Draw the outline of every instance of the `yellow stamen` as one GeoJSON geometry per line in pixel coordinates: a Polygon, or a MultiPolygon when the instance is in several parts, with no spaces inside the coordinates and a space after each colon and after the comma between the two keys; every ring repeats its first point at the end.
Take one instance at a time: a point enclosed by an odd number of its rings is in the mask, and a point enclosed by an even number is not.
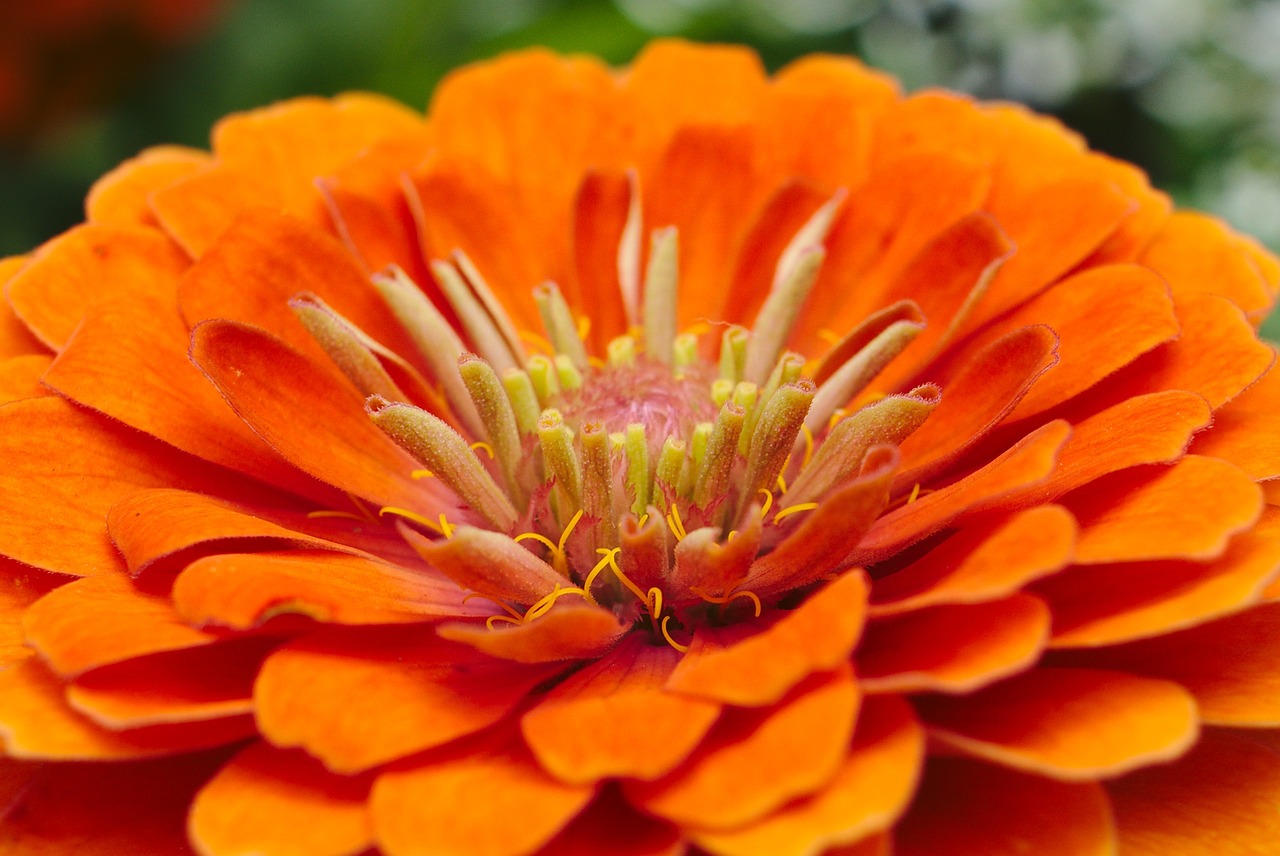
{"type": "Polygon", "coordinates": [[[780,473],[777,478],[776,482],[778,486],[779,490],[782,494],[786,493],[788,489],[787,483],[783,475],[780,473]]]}
{"type": "Polygon", "coordinates": [[[483,450],[491,461],[495,458],[495,453],[493,448],[489,443],[482,441],[477,441],[470,444],[470,448],[474,451],[479,450],[483,450]]]}
{"type": "Polygon", "coordinates": [[[649,597],[645,600],[650,612],[651,618],[656,621],[661,614],[663,606],[663,594],[660,588],[656,587],[651,587],[648,593],[649,597]]]}
{"type": "Polygon", "coordinates": [[[818,502],[806,502],[786,507],[777,512],[772,521],[776,524],[781,520],[793,514],[809,511],[818,508],[818,502]]]}
{"type": "Polygon", "coordinates": [[[586,592],[582,589],[575,587],[569,587],[561,588],[557,586],[552,592],[531,606],[524,616],[523,624],[540,617],[548,612],[559,598],[566,595],[580,595],[586,597],[586,592]]]}
{"type": "Polygon", "coordinates": [[[678,505],[673,503],[669,512],[666,518],[669,527],[678,540],[681,541],[688,535],[679,513],[678,505]]]}
{"type": "Polygon", "coordinates": [[[476,592],[471,592],[463,597],[462,602],[465,603],[474,598],[479,598],[487,600],[495,604],[504,610],[516,620],[522,619],[521,614],[509,605],[504,602],[476,592]]]}
{"type": "Polygon", "coordinates": [[[411,471],[410,477],[416,480],[430,478],[434,477],[434,473],[428,469],[416,469],[411,471]]]}
{"type": "Polygon", "coordinates": [[[606,560],[607,564],[618,578],[636,597],[647,605],[649,604],[649,598],[621,569],[615,558],[621,552],[621,548],[598,548],[596,553],[607,554],[606,560]]]}
{"type": "Polygon", "coordinates": [[[813,456],[815,443],[812,431],[807,424],[802,423],[801,430],[805,445],[801,466],[802,471],[808,466],[813,456]]]}
{"type": "Polygon", "coordinates": [[[668,615],[663,618],[660,626],[661,632],[666,642],[674,649],[682,653],[687,653],[690,647],[675,642],[669,633],[667,625],[672,616],[668,615]]]}
{"type": "Polygon", "coordinates": [[[348,519],[363,522],[367,519],[363,516],[351,512],[332,510],[319,510],[308,512],[306,516],[310,519],[333,518],[348,519]]]}
{"type": "Polygon", "coordinates": [[[520,339],[538,349],[545,355],[550,355],[555,353],[555,349],[547,338],[528,330],[519,330],[518,335],[520,339]]]}
{"type": "Polygon", "coordinates": [[[491,631],[495,629],[493,623],[496,621],[500,621],[516,625],[520,625],[524,623],[521,620],[502,615],[494,615],[486,618],[486,628],[491,631]]]}
{"type": "Polygon", "coordinates": [[[722,597],[716,597],[708,595],[695,588],[690,589],[703,600],[710,603],[719,604],[727,604],[739,598],[746,598],[752,601],[754,610],[754,616],[759,617],[762,612],[762,603],[759,597],[754,593],[750,591],[741,591],[722,597]]]}
{"type": "Polygon", "coordinates": [[[764,504],[761,510],[760,515],[762,519],[767,515],[773,504],[774,498],[772,492],[765,488],[761,488],[756,492],[765,496],[764,504]]]}
{"type": "Polygon", "coordinates": [[[448,539],[452,538],[453,530],[454,528],[446,519],[445,513],[441,512],[439,516],[439,528],[443,535],[448,539]]]}
{"type": "Polygon", "coordinates": [[[649,517],[648,511],[639,518],[637,525],[637,528],[643,528],[649,517]]]}
{"type": "Polygon", "coordinates": [[[839,341],[841,337],[831,329],[827,328],[823,328],[818,330],[816,335],[830,346],[835,344],[839,341]]]}
{"type": "Polygon", "coordinates": [[[592,324],[590,316],[584,314],[579,316],[577,320],[577,330],[579,338],[584,340],[588,338],[592,324]]]}
{"type": "Polygon", "coordinates": [[[444,534],[444,530],[435,522],[421,515],[403,508],[389,506],[380,508],[379,513],[379,517],[389,515],[406,519],[424,526],[438,534],[444,534]]]}
{"type": "Polygon", "coordinates": [[[919,497],[921,489],[921,484],[916,482],[906,502],[907,505],[912,504],[919,497]]]}
{"type": "Polygon", "coordinates": [[[830,430],[834,428],[842,419],[848,415],[849,411],[844,408],[836,408],[832,413],[828,421],[827,429],[830,430]]]}
{"type": "Polygon", "coordinates": [[[601,548],[598,552],[603,553],[604,557],[594,566],[585,579],[582,586],[585,596],[591,603],[596,603],[594,597],[591,593],[591,587],[596,577],[607,567],[613,563],[616,553],[620,552],[621,548],[601,548]]]}

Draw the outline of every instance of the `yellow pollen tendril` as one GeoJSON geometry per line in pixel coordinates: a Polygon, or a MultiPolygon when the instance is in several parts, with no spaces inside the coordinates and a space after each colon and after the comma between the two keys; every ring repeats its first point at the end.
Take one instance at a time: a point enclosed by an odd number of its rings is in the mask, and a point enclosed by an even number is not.
{"type": "Polygon", "coordinates": [[[687,536],[687,532],[680,516],[677,503],[673,503],[670,511],[666,517],[668,525],[672,532],[676,537],[678,541],[682,541],[687,536]]]}
{"type": "Polygon", "coordinates": [[[487,600],[495,604],[504,610],[510,615],[517,620],[522,618],[521,614],[509,605],[504,602],[476,592],[470,592],[463,597],[462,603],[465,603],[474,598],[479,598],[487,600]]]}
{"type": "Polygon", "coordinates": [[[564,557],[564,548],[570,534],[584,514],[584,509],[579,509],[572,517],[560,536],[558,542],[557,549],[560,555],[564,557]]]}
{"type": "Polygon", "coordinates": [[[781,493],[784,494],[787,492],[788,488],[787,484],[783,475],[779,474],[777,478],[777,484],[781,493]]]}
{"type": "Polygon", "coordinates": [[[813,455],[815,442],[812,431],[806,423],[801,423],[801,430],[805,445],[801,466],[802,470],[808,467],[813,455]]]}
{"type": "Polygon", "coordinates": [[[566,561],[564,546],[570,534],[585,512],[580,509],[571,519],[559,538],[559,543],[553,542],[547,537],[535,532],[527,532],[514,536],[513,540],[518,543],[527,539],[532,539],[546,546],[552,552],[553,562],[562,563],[566,561]]]}
{"type": "Polygon", "coordinates": [[[726,543],[731,542],[736,535],[738,534],[738,530],[731,530],[726,537],[726,543]]]}
{"type": "Polygon", "coordinates": [[[755,593],[746,590],[737,592],[723,597],[716,597],[708,595],[696,588],[691,588],[691,591],[699,596],[704,601],[715,604],[727,604],[739,598],[746,598],[752,601],[754,612],[754,616],[758,618],[762,612],[762,603],[759,597],[755,593]]]}
{"type": "Polygon", "coordinates": [[[526,623],[540,617],[550,610],[556,601],[562,596],[574,594],[586,597],[586,593],[583,589],[576,587],[568,587],[562,588],[558,586],[549,594],[533,604],[525,614],[522,623],[526,623]]]}
{"type": "Polygon", "coordinates": [[[689,650],[689,646],[683,645],[674,641],[666,627],[672,616],[668,615],[663,618],[660,626],[661,632],[666,642],[674,649],[682,653],[687,653],[689,650]]]}
{"type": "Polygon", "coordinates": [[[818,508],[818,502],[806,502],[783,508],[776,513],[772,522],[776,524],[781,520],[793,514],[809,511],[818,508]]]}
{"type": "Polygon", "coordinates": [[[831,415],[828,421],[827,429],[829,431],[835,427],[840,421],[848,415],[849,411],[844,408],[836,408],[831,415]]]}
{"type": "Polygon", "coordinates": [[[445,513],[441,512],[439,516],[439,525],[441,533],[448,539],[452,539],[453,530],[454,528],[446,519],[445,513]]]}
{"type": "Polygon", "coordinates": [[[365,520],[374,523],[378,523],[378,517],[374,515],[369,505],[350,492],[346,492],[346,496],[356,508],[365,520]]]}
{"type": "Polygon", "coordinates": [[[662,611],[663,603],[663,594],[660,588],[656,587],[650,587],[646,601],[646,605],[649,609],[651,618],[657,620],[662,611]]]}
{"type": "Polygon", "coordinates": [[[389,515],[406,519],[424,526],[438,534],[444,534],[444,530],[438,523],[412,511],[397,507],[388,506],[380,508],[379,512],[379,517],[389,515]]]}
{"type": "Polygon", "coordinates": [[[520,625],[524,623],[522,620],[503,615],[494,615],[488,617],[485,622],[487,630],[494,631],[493,621],[501,621],[517,625],[520,625]]]}
{"type": "Polygon", "coordinates": [[[818,330],[816,335],[830,346],[835,344],[840,340],[840,336],[832,330],[828,328],[823,328],[818,330]]]}
{"type": "Polygon", "coordinates": [[[428,469],[416,469],[411,471],[410,475],[414,480],[430,478],[434,477],[434,473],[428,469]]]}
{"type": "Polygon", "coordinates": [[[366,521],[365,517],[352,512],[333,510],[317,510],[306,513],[307,518],[312,519],[332,518],[349,519],[361,522],[366,521]]]}
{"type": "Polygon", "coordinates": [[[495,452],[492,446],[488,443],[484,441],[477,441],[470,444],[470,448],[474,451],[479,450],[483,450],[487,455],[490,460],[495,459],[495,452]]]}
{"type": "Polygon", "coordinates": [[[596,602],[590,590],[595,579],[603,570],[606,567],[613,563],[616,553],[620,552],[621,548],[601,548],[596,551],[604,554],[604,558],[599,561],[588,574],[583,583],[582,588],[587,599],[594,604],[596,602]]]}
{"type": "Polygon", "coordinates": [[[649,514],[646,512],[639,518],[637,526],[639,528],[643,528],[649,517],[649,514]]]}
{"type": "Polygon", "coordinates": [[[917,482],[914,486],[906,502],[907,505],[912,504],[919,497],[921,489],[921,484],[917,482]]]}
{"type": "Polygon", "coordinates": [[[762,520],[767,515],[773,504],[774,500],[773,493],[765,488],[760,488],[757,492],[765,495],[764,505],[761,510],[760,515],[762,520]]]}
{"type": "Polygon", "coordinates": [[[555,349],[551,342],[546,338],[538,334],[528,330],[521,329],[517,331],[518,337],[528,344],[538,349],[545,355],[551,355],[555,353],[555,349]]]}
{"type": "Polygon", "coordinates": [[[583,340],[587,339],[591,330],[592,324],[590,316],[584,314],[578,317],[576,327],[579,338],[583,340]]]}
{"type": "Polygon", "coordinates": [[[615,558],[621,552],[621,548],[598,548],[596,552],[607,555],[606,562],[621,582],[640,600],[648,606],[650,599],[621,569],[615,558]]]}
{"type": "Polygon", "coordinates": [[[556,544],[541,534],[534,532],[525,532],[514,537],[513,540],[518,543],[526,539],[533,539],[545,545],[554,554],[558,552],[556,544]]]}

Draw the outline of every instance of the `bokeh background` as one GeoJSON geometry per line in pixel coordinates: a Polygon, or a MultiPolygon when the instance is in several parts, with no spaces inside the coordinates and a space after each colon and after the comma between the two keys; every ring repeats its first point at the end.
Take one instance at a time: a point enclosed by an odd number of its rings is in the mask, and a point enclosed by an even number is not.
{"type": "MultiPolygon", "coordinates": [[[[161,142],[206,146],[211,123],[224,114],[300,94],[370,88],[424,107],[437,80],[453,66],[528,44],[593,53],[622,65],[657,34],[752,44],[772,69],[813,50],[851,54],[898,76],[908,90],[940,85],[986,97],[1014,99],[1060,117],[1098,148],[1138,163],[1181,204],[1211,211],[1280,250],[1280,0],[603,0],[0,0],[0,254],[23,252],[77,221],[86,189],[95,177],[142,148],[161,142]]],[[[1280,338],[1279,315],[1265,329],[1280,338]]]]}

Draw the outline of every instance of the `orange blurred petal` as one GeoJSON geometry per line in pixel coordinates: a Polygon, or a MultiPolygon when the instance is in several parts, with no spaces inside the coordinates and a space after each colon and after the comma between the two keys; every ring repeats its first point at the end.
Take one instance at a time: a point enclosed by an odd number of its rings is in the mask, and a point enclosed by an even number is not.
{"type": "Polygon", "coordinates": [[[1038,506],[996,521],[965,528],[904,569],[875,581],[872,587],[869,613],[873,616],[893,615],[923,607],[949,603],[975,603],[1007,597],[1028,583],[1057,571],[1068,564],[1073,554],[1077,529],[1074,518],[1060,506],[1038,506]]]}
{"type": "Polygon", "coordinates": [[[760,819],[792,799],[812,794],[827,785],[837,774],[846,755],[858,709],[859,693],[848,666],[830,674],[810,677],[772,708],[727,711],[717,726],[683,766],[657,782],[625,782],[623,791],[632,803],[647,812],[683,825],[712,829],[729,829],[760,819]]]}
{"type": "Polygon", "coordinates": [[[1068,784],[967,760],[942,758],[931,760],[917,799],[895,832],[895,856],[990,856],[997,854],[1027,853],[1039,856],[1112,856],[1116,852],[1114,822],[1104,789],[1095,783],[1068,784]]]}
{"type": "Polygon", "coordinates": [[[607,788],[558,835],[537,852],[538,856],[597,856],[606,852],[612,856],[683,856],[687,848],[684,837],[677,827],[639,813],[628,805],[616,794],[616,789],[607,788]]]}
{"type": "MultiPolygon", "coordinates": [[[[127,763],[51,764],[30,767],[24,788],[11,799],[5,793],[5,817],[0,829],[0,852],[33,856],[119,856],[123,854],[182,854],[190,853],[184,829],[188,807],[197,789],[226,756],[219,752],[127,763]]],[[[16,763],[5,760],[4,767],[16,763]]]]}
{"type": "Polygon", "coordinates": [[[1280,756],[1241,735],[1216,730],[1207,732],[1192,751],[1174,764],[1140,771],[1106,785],[1114,808],[1120,848],[1128,856],[1162,856],[1173,852],[1183,856],[1253,856],[1271,851],[1280,837],[1280,813],[1275,809],[1280,797],[1280,756]]]}
{"type": "MultiPolygon", "coordinates": [[[[583,178],[574,201],[573,218],[573,254],[575,275],[572,279],[572,292],[565,288],[566,298],[577,312],[588,312],[592,323],[587,339],[595,353],[602,353],[613,337],[624,334],[629,326],[624,307],[619,269],[619,248],[626,227],[635,188],[631,178],[625,172],[590,170],[583,178]],[[591,295],[593,299],[589,303],[583,295],[591,295]]],[[[641,257],[644,251],[644,241],[641,235],[641,257]]],[[[638,276],[641,267],[631,272],[638,276]]]]}
{"type": "Polygon", "coordinates": [[[13,357],[0,361],[0,404],[53,394],[48,388],[43,386],[40,381],[52,362],[52,357],[44,354],[29,354],[13,357]]]}
{"type": "Polygon", "coordinates": [[[1191,449],[1196,453],[1229,461],[1257,480],[1280,478],[1280,432],[1259,429],[1280,411],[1280,373],[1273,369],[1214,414],[1212,427],[1198,435],[1191,449]]]}
{"type": "MultiPolygon", "coordinates": [[[[867,698],[859,717],[853,744],[835,777],[821,791],[793,802],[756,822],[728,832],[695,832],[694,838],[700,847],[720,856],[805,856],[818,852],[845,854],[845,850],[828,849],[856,842],[875,832],[888,828],[905,809],[914,791],[924,762],[924,736],[908,704],[895,697],[867,698]]],[[[850,855],[865,853],[860,849],[851,851],[850,855]]]]}
{"type": "Polygon", "coordinates": [[[665,685],[672,691],[739,706],[773,705],[810,674],[834,669],[848,658],[862,632],[868,583],[864,574],[853,570],[826,585],[797,608],[784,613],[765,626],[752,625],[742,634],[699,627],[687,654],[680,661],[665,685]]]}
{"type": "Polygon", "coordinates": [[[1174,294],[1212,294],[1227,298],[1252,318],[1262,318],[1272,305],[1273,298],[1258,270],[1236,244],[1236,238],[1220,220],[1197,212],[1179,211],[1169,216],[1155,237],[1143,252],[1140,261],[1167,281],[1174,294]]]}
{"type": "Polygon", "coordinates": [[[1045,602],[1031,595],[1017,594],[1009,598],[976,604],[952,604],[929,607],[888,619],[871,621],[857,653],[856,666],[860,685],[867,693],[932,691],[950,693],[966,693],[1026,669],[1036,662],[1049,639],[1051,615],[1045,602]]]}
{"type": "Polygon", "coordinates": [[[1263,501],[1260,489],[1241,471],[1229,463],[1191,454],[1168,468],[1143,468],[1112,475],[1064,498],[1063,503],[1076,517],[1081,527],[1074,560],[1082,565],[1171,558],[1210,559],[1223,555],[1232,536],[1253,526],[1262,510],[1263,501]]]}
{"type": "Polygon", "coordinates": [[[89,222],[124,226],[129,225],[160,226],[149,205],[151,193],[204,168],[210,161],[209,155],[198,150],[174,146],[160,146],[145,150],[137,156],[123,163],[96,181],[89,191],[86,200],[86,217],[89,222]]]}
{"type": "Polygon", "coordinates": [[[515,627],[503,623],[490,630],[483,625],[455,623],[441,625],[436,632],[443,638],[464,643],[491,656],[523,663],[537,663],[576,659],[588,659],[601,656],[615,645],[631,628],[608,610],[583,602],[559,600],[547,614],[515,627]]]}
{"type": "Polygon", "coordinates": [[[494,609],[481,603],[463,603],[464,592],[449,581],[422,570],[411,570],[385,561],[331,552],[298,550],[240,554],[220,554],[201,558],[186,567],[175,581],[172,594],[174,605],[183,619],[195,626],[213,625],[237,629],[250,629],[278,614],[300,614],[324,622],[348,624],[399,623],[491,614],[494,609]]]}
{"type": "Polygon", "coordinates": [[[0,737],[9,756],[19,758],[62,760],[121,760],[185,752],[227,744],[254,734],[252,719],[244,715],[202,722],[157,725],[117,732],[105,729],[72,710],[63,699],[63,683],[32,656],[0,672],[0,737]]]}
{"type": "Polygon", "coordinates": [[[464,750],[405,769],[381,774],[375,782],[369,803],[377,844],[390,856],[520,856],[534,852],[559,832],[592,801],[594,787],[562,784],[542,771],[524,748],[510,744],[492,749],[464,750]]]}
{"type": "Polygon", "coordinates": [[[4,289],[5,299],[0,300],[0,356],[9,357],[30,354],[48,353],[50,349],[36,337],[14,311],[7,298],[9,282],[19,274],[28,264],[29,257],[15,256],[0,259],[0,284],[4,289]]]}
{"type": "Polygon", "coordinates": [[[349,775],[478,732],[505,717],[535,685],[555,675],[557,668],[530,668],[482,658],[463,647],[436,638],[428,631],[396,628],[352,633],[318,633],[290,642],[266,657],[253,691],[258,729],[267,740],[279,747],[301,747],[332,771],[349,775]]]}
{"type": "Polygon", "coordinates": [[[107,573],[74,581],[50,592],[25,611],[23,619],[27,640],[57,672],[65,676],[76,675],[93,668],[148,654],[198,647],[215,642],[216,636],[186,625],[177,614],[167,598],[140,591],[125,574],[107,573]]]}
{"type": "Polygon", "coordinates": [[[1039,667],[966,697],[931,696],[916,702],[932,738],[952,748],[993,763],[1065,781],[1085,781],[1114,776],[1139,767],[1176,758],[1193,745],[1199,732],[1196,706],[1189,694],[1175,683],[1109,671],[1039,667]]]}
{"type": "Polygon", "coordinates": [[[190,809],[188,828],[192,843],[208,856],[240,856],[251,853],[269,853],[281,856],[346,856],[364,851],[372,845],[372,830],[366,807],[369,780],[335,775],[301,752],[281,750],[259,741],[239,752],[200,789],[190,809]]]}
{"type": "Polygon", "coordinates": [[[666,775],[690,754],[719,716],[721,705],[663,690],[669,676],[680,656],[669,646],[657,647],[635,633],[613,651],[557,686],[520,719],[523,736],[541,765],[556,778],[570,784],[590,784],[610,776],[650,780],[666,775]]]}

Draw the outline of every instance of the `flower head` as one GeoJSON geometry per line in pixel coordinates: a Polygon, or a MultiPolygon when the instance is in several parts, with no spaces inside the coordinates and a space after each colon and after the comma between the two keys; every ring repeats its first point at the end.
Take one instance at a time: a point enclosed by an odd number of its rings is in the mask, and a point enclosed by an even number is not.
{"type": "Polygon", "coordinates": [[[153,149],[102,179],[88,199],[88,222],[0,270],[7,281],[0,542],[6,585],[0,735],[22,789],[4,829],[10,840],[76,848],[84,835],[134,853],[189,843],[200,853],[678,853],[752,854],[1002,852],[1248,852],[1274,839],[1280,760],[1274,753],[1280,542],[1269,479],[1280,475],[1280,452],[1263,427],[1278,403],[1272,352],[1253,332],[1280,284],[1276,260],[1206,216],[1177,212],[1131,167],[1092,152],[1062,127],[1019,109],[933,92],[908,97],[848,59],[810,57],[768,79],[750,52],[660,42],[624,71],[534,51],[461,70],[442,85],[426,118],[372,96],[296,101],[223,121],[210,153],[153,149]]]}

